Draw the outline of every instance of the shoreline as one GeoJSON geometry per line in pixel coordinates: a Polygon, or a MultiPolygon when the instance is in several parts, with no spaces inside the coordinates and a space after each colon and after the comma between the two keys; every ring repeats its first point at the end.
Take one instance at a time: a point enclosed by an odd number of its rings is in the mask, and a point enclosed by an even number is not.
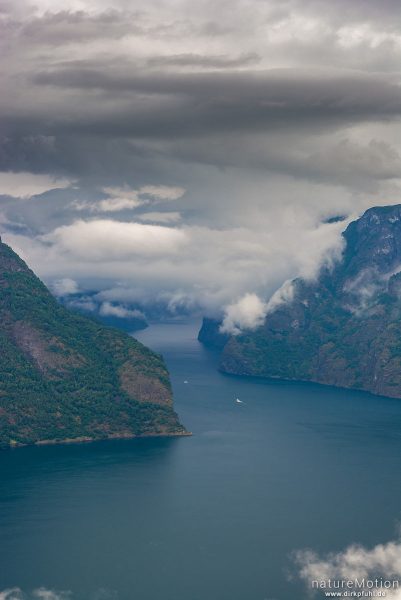
{"type": "Polygon", "coordinates": [[[10,443],[8,447],[5,447],[1,450],[11,450],[21,448],[46,446],[55,445],[86,444],[97,442],[112,440],[126,440],[135,439],[158,438],[185,437],[191,437],[194,433],[187,431],[182,431],[180,432],[161,433],[133,434],[113,434],[103,437],[95,437],[83,436],[75,438],[69,438],[50,440],[39,440],[30,444],[16,443],[10,443]]]}
{"type": "Polygon", "coordinates": [[[232,378],[243,378],[255,382],[260,381],[268,383],[271,382],[277,382],[299,384],[311,384],[328,388],[352,392],[358,392],[368,394],[373,397],[377,397],[389,400],[401,401],[401,396],[390,395],[386,395],[378,393],[366,388],[353,387],[349,387],[327,383],[314,379],[300,379],[285,377],[270,375],[272,376],[244,373],[237,373],[230,371],[228,371],[218,366],[217,371],[223,375],[232,378]]]}

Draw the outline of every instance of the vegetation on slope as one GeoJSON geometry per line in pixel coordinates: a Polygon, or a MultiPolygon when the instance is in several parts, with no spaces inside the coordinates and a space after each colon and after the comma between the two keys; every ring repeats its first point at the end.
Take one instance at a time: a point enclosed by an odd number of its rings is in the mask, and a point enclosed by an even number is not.
{"type": "Polygon", "coordinates": [[[161,357],[121,331],[103,326],[86,317],[71,312],[57,302],[44,285],[15,253],[6,244],[0,244],[0,447],[49,441],[92,439],[160,434],[168,435],[185,433],[173,409],[171,387],[167,370],[161,357]]]}
{"type": "MultiPolygon", "coordinates": [[[[230,338],[224,345],[221,361],[221,370],[230,373],[276,378],[313,381],[343,387],[367,390],[373,393],[401,398],[401,206],[371,208],[358,220],[350,224],[344,234],[345,247],[343,257],[332,269],[324,268],[316,281],[294,280],[293,285],[293,300],[280,306],[266,318],[264,325],[255,331],[249,331],[230,338]]],[[[204,321],[201,339],[219,342],[217,324],[204,321]]]]}

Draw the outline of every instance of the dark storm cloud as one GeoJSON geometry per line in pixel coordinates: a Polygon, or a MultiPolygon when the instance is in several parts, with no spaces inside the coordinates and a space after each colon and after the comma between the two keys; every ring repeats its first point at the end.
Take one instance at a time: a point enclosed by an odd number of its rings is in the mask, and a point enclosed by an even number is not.
{"type": "MultiPolygon", "coordinates": [[[[115,163],[119,173],[130,170],[130,162],[142,163],[144,159],[161,155],[166,152],[180,160],[190,159],[222,166],[231,165],[258,166],[318,180],[330,178],[335,161],[327,160],[322,167],[320,157],[329,151],[305,154],[303,159],[294,160],[289,150],[277,152],[276,144],[258,154],[242,144],[239,136],[255,134],[304,131],[307,135],[366,122],[389,121],[399,118],[401,111],[401,88],[392,76],[358,72],[293,69],[186,73],[139,70],[126,60],[120,67],[115,61],[98,68],[92,63],[78,61],[34,74],[29,104],[36,94],[39,101],[32,114],[28,104],[21,111],[21,101],[15,110],[9,105],[3,123],[4,136],[0,143],[0,159],[3,169],[46,170],[46,167],[83,176],[96,170],[103,171],[106,164],[111,172],[115,163]],[[216,143],[212,149],[207,138],[216,139],[217,134],[221,136],[216,153],[216,143]],[[182,138],[190,147],[181,148],[175,143],[182,138]],[[153,141],[163,141],[166,146],[152,146],[153,141]]],[[[351,147],[346,145],[338,157],[342,160],[351,147]]],[[[337,171],[340,181],[346,171],[343,167],[337,171]]],[[[377,174],[382,161],[370,171],[377,174]]],[[[369,171],[363,168],[363,176],[370,178],[369,171]]],[[[365,162],[369,164],[370,147],[365,162]]],[[[389,169],[394,172],[394,160],[389,169]]]]}
{"type": "MultiPolygon", "coordinates": [[[[333,3],[311,0],[303,3],[293,0],[285,4],[272,0],[262,4],[256,2],[253,8],[239,1],[232,4],[203,2],[192,12],[184,1],[178,9],[168,9],[168,4],[159,3],[160,12],[147,13],[141,2],[135,4],[136,12],[124,10],[120,2],[103,3],[105,9],[93,12],[91,2],[87,2],[88,10],[45,10],[25,18],[14,15],[3,25],[11,61],[4,74],[8,91],[0,108],[0,120],[4,136],[1,143],[3,167],[12,168],[13,155],[18,163],[36,163],[31,151],[20,153],[22,146],[32,146],[44,161],[48,156],[49,164],[65,162],[65,157],[55,157],[62,147],[68,158],[68,147],[87,152],[93,138],[102,135],[105,152],[113,139],[126,152],[121,139],[129,138],[145,150],[143,140],[165,140],[170,144],[175,139],[193,140],[195,149],[203,138],[220,133],[231,136],[290,129],[318,134],[330,128],[342,128],[365,122],[398,120],[401,110],[401,97],[398,73],[381,74],[354,67],[359,58],[362,63],[373,34],[362,28],[373,21],[378,10],[375,2],[333,3]],[[293,51],[298,52],[301,63],[289,68],[265,68],[271,57],[286,62],[293,51]],[[318,62],[333,59],[333,51],[343,58],[352,57],[350,70],[346,62],[329,68],[321,67],[318,62]],[[34,49],[39,44],[55,45],[55,53],[34,49]],[[346,28],[356,20],[363,27],[350,33],[346,28]],[[306,66],[301,60],[310,60],[312,49],[315,64],[306,66]],[[199,51],[171,51],[199,46],[199,51]],[[236,35],[241,42],[240,47],[231,44],[236,35]],[[227,47],[225,52],[215,52],[216,47],[227,47]],[[212,42],[218,45],[209,51],[212,42]]],[[[376,60],[383,61],[386,44],[393,45],[386,55],[397,55],[394,38],[379,37],[372,50],[376,60]]],[[[387,23],[386,36],[395,28],[389,14],[393,4],[388,1],[383,4],[381,23],[387,23]]],[[[221,164],[226,163],[223,149],[221,164]]]]}
{"type": "Polygon", "coordinates": [[[339,247],[339,231],[320,224],[328,216],[357,213],[373,204],[401,201],[401,67],[401,14],[396,1],[350,0],[198,0],[67,0],[0,0],[1,93],[0,100],[0,224],[15,235],[11,240],[46,278],[76,278],[84,288],[89,279],[104,292],[104,300],[129,302],[137,296],[215,311],[251,292],[266,298],[285,279],[304,273],[313,274],[328,251],[339,247]],[[186,189],[186,193],[164,204],[144,199],[143,189],[186,189]],[[169,249],[164,255],[138,252],[150,233],[163,238],[169,249]],[[101,254],[105,237],[117,259],[107,266],[108,248],[101,254]]]}
{"type": "Polygon", "coordinates": [[[90,15],[82,11],[73,12],[65,10],[54,14],[48,13],[40,17],[33,18],[29,23],[16,22],[14,26],[20,42],[58,45],[100,39],[117,39],[129,34],[144,34],[145,30],[138,24],[139,16],[131,14],[129,18],[124,18],[118,11],[112,10],[96,15],[90,15]]]}
{"type": "Polygon", "coordinates": [[[328,74],[319,71],[285,70],[219,73],[190,73],[136,72],[129,68],[104,70],[74,66],[36,74],[32,81],[38,86],[48,86],[50,96],[55,88],[74,90],[81,92],[82,110],[75,115],[75,123],[71,123],[66,105],[67,122],[63,115],[55,115],[50,127],[104,134],[122,136],[152,137],[202,135],[218,131],[243,131],[272,126],[301,127],[313,123],[323,128],[333,119],[337,121],[386,119],[399,116],[401,112],[401,89],[399,85],[379,75],[335,72],[328,74]],[[96,93],[115,94],[118,111],[109,111],[109,96],[90,95],[96,93]],[[84,109],[90,107],[90,114],[84,109]]]}
{"type": "Polygon", "coordinates": [[[255,53],[251,53],[243,54],[237,57],[231,57],[223,55],[213,55],[209,56],[191,53],[193,54],[181,54],[165,56],[156,56],[148,59],[147,64],[150,67],[163,67],[180,66],[200,68],[200,67],[220,69],[241,67],[259,62],[261,57],[255,53]]]}
{"type": "MultiPolygon", "coordinates": [[[[345,110],[350,106],[363,110],[365,106],[372,106],[380,109],[379,101],[384,102],[383,111],[396,107],[400,88],[397,77],[392,82],[389,76],[359,72],[333,69],[329,71],[317,68],[306,68],[244,71],[227,70],[226,73],[202,72],[191,72],[187,73],[139,70],[133,65],[120,59],[99,64],[81,61],[61,64],[59,68],[40,71],[32,77],[33,83],[64,88],[74,88],[82,90],[101,90],[115,92],[132,91],[142,93],[180,95],[200,97],[247,98],[254,97],[292,105],[299,103],[326,104],[333,104],[345,110]]],[[[197,60],[207,62],[207,57],[198,56],[197,60]]],[[[167,65],[171,57],[166,57],[167,65]]],[[[217,59],[210,57],[211,62],[217,59]]]]}
{"type": "Polygon", "coordinates": [[[333,70],[329,73],[318,69],[296,69],[182,73],[170,71],[136,69],[130,61],[112,61],[104,64],[102,69],[92,62],[76,61],[31,75],[30,95],[19,101],[15,108],[10,104],[3,108],[2,127],[4,134],[0,142],[0,163],[3,169],[44,171],[48,168],[83,176],[96,170],[104,171],[105,165],[112,171],[114,164],[119,174],[133,170],[132,161],[141,164],[145,159],[165,153],[183,160],[187,157],[219,166],[241,164],[250,166],[250,156],[255,166],[320,179],[330,175],[330,160],[319,170],[319,151],[314,169],[306,158],[294,162],[290,154],[277,153],[275,146],[257,155],[241,143],[239,136],[283,131],[316,133],[357,123],[397,120],[401,112],[401,90],[394,78],[388,75],[333,70]],[[220,134],[219,152],[209,147],[208,138],[214,139],[220,134]],[[183,151],[174,143],[181,139],[191,146],[183,151]],[[152,146],[153,141],[163,141],[166,146],[152,146]],[[241,154],[232,150],[232,145],[241,147],[241,154]],[[204,143],[209,157],[205,156],[204,143]],[[97,137],[102,139],[100,147],[97,137]]]}

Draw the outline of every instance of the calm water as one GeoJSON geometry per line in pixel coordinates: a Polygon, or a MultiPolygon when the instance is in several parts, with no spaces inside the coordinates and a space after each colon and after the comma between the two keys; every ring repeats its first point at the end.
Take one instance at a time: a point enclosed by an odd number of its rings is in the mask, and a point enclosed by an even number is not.
{"type": "Polygon", "coordinates": [[[307,595],[300,581],[289,581],[287,574],[293,571],[291,552],[307,546],[319,552],[338,550],[355,541],[371,545],[394,538],[401,513],[401,402],[312,385],[257,381],[223,376],[216,371],[216,357],[196,342],[197,324],[152,326],[137,337],[165,355],[172,377],[177,410],[186,426],[194,433],[193,438],[107,442],[85,445],[19,449],[0,453],[0,590],[16,585],[29,593],[37,587],[71,591],[73,600],[303,600],[307,595]]]}

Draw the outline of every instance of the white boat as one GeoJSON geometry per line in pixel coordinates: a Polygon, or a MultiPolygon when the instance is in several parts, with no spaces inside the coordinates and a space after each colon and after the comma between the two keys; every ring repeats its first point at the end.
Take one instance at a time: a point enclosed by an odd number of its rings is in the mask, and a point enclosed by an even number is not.
{"type": "Polygon", "coordinates": [[[237,403],[243,403],[238,397],[236,400],[237,403]]]}

